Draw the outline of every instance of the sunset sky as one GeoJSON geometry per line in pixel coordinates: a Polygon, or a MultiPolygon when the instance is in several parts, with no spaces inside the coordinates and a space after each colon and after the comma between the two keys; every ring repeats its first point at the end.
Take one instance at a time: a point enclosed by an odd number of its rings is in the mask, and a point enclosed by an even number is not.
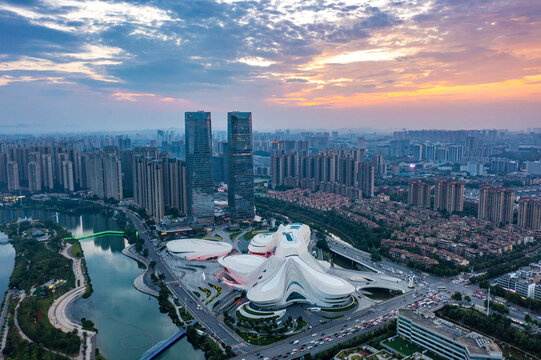
{"type": "Polygon", "coordinates": [[[213,129],[225,129],[227,110],[253,111],[254,129],[299,128],[361,128],[380,129],[413,128],[499,128],[520,129],[541,127],[541,0],[417,0],[273,1],[198,0],[114,1],[88,0],[0,0],[0,133],[98,131],[184,127],[184,111],[203,110],[212,111],[213,129]]]}

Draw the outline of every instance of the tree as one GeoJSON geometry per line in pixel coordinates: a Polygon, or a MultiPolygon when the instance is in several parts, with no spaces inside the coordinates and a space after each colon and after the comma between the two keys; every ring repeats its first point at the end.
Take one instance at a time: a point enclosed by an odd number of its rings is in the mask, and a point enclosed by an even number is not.
{"type": "Polygon", "coordinates": [[[470,296],[466,295],[464,298],[465,301],[467,302],[471,302],[471,300],[472,300],[470,296]]]}
{"type": "Polygon", "coordinates": [[[481,280],[479,283],[479,287],[484,289],[488,289],[490,285],[489,281],[485,279],[486,280],[481,280]]]}
{"type": "Polygon", "coordinates": [[[453,299],[457,301],[462,301],[462,294],[460,292],[456,291],[452,296],[453,299]]]}
{"type": "Polygon", "coordinates": [[[377,262],[381,261],[382,259],[382,257],[378,252],[376,248],[372,248],[371,252],[370,250],[371,256],[371,260],[377,262]]]}
{"type": "Polygon", "coordinates": [[[525,318],[525,322],[529,324],[530,323],[532,322],[532,316],[531,318],[530,314],[526,314],[524,320],[525,318]]]}

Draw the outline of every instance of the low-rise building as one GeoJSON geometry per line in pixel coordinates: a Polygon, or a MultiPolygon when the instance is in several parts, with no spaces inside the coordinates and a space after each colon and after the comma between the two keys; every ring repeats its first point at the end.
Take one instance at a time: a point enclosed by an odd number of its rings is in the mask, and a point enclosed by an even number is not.
{"type": "Polygon", "coordinates": [[[470,331],[445,320],[436,317],[433,312],[424,311],[400,310],[398,316],[397,331],[400,336],[446,359],[455,360],[496,360],[503,359],[502,353],[498,346],[490,339],[478,333],[470,331]]]}

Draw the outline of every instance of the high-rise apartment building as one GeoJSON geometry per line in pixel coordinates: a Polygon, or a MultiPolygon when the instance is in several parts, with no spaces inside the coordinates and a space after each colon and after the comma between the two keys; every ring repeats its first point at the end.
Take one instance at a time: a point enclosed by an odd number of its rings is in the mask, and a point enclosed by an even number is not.
{"type": "Polygon", "coordinates": [[[424,160],[430,161],[434,161],[436,158],[436,149],[435,145],[426,143],[424,146],[423,156],[424,160]]]}
{"type": "Polygon", "coordinates": [[[41,154],[41,170],[43,190],[48,191],[52,191],[54,188],[53,169],[53,165],[52,156],[49,154],[41,154]]]}
{"type": "Polygon", "coordinates": [[[15,192],[20,190],[19,175],[18,165],[16,161],[8,161],[7,164],[7,179],[8,191],[11,192],[15,192]]]}
{"type": "Polygon", "coordinates": [[[68,160],[63,160],[65,161],[62,161],[61,169],[62,179],[63,188],[65,192],[74,192],[75,190],[74,174],[73,169],[73,162],[68,160]]]}
{"type": "Polygon", "coordinates": [[[214,192],[212,164],[212,149],[211,116],[210,112],[199,111],[197,112],[185,112],[186,157],[187,169],[186,173],[187,183],[187,193],[186,195],[188,215],[194,223],[205,225],[210,225],[214,223],[214,192]]]}
{"type": "Polygon", "coordinates": [[[103,151],[89,152],[84,154],[81,160],[85,171],[85,183],[92,193],[101,199],[114,199],[118,201],[123,200],[123,189],[121,164],[117,149],[116,148],[103,151]]]}
{"type": "Polygon", "coordinates": [[[422,181],[410,181],[408,187],[408,204],[421,207],[429,208],[431,204],[431,193],[430,184],[426,183],[422,181]]]}
{"type": "Polygon", "coordinates": [[[112,198],[119,201],[123,199],[123,195],[122,172],[121,162],[117,151],[113,152],[107,152],[103,154],[103,169],[105,197],[107,199],[112,198]]]}
{"type": "Polygon", "coordinates": [[[229,210],[234,220],[253,220],[255,214],[254,209],[255,204],[254,191],[253,166],[252,112],[228,112],[228,155],[227,159],[228,165],[228,202],[229,210]]]}
{"type": "Polygon", "coordinates": [[[375,174],[379,176],[385,176],[386,174],[386,165],[383,156],[380,154],[372,154],[371,158],[373,163],[375,167],[375,174]]]}
{"type": "Polygon", "coordinates": [[[416,144],[414,145],[413,146],[413,159],[416,161],[421,161],[423,158],[423,150],[424,148],[422,144],[416,144]]]}
{"type": "Polygon", "coordinates": [[[374,196],[374,183],[375,167],[374,163],[361,162],[356,159],[360,157],[358,150],[355,149],[351,151],[341,150],[337,152],[333,150],[325,151],[312,156],[303,155],[303,151],[271,156],[271,167],[272,187],[276,188],[281,186],[306,188],[315,191],[321,191],[334,193],[349,197],[354,200],[358,200],[361,196],[370,197],[374,196]]]}
{"type": "Polygon", "coordinates": [[[375,169],[374,164],[370,163],[362,162],[359,165],[359,187],[362,191],[363,196],[369,198],[373,197],[375,188],[374,184],[375,178],[375,169]]]}
{"type": "Polygon", "coordinates": [[[42,186],[41,188],[42,183],[41,174],[40,163],[36,161],[30,161],[28,164],[28,179],[29,191],[34,192],[41,192],[42,186]]]}
{"type": "Polygon", "coordinates": [[[135,156],[134,165],[134,200],[140,207],[145,209],[148,215],[152,217],[155,222],[159,222],[165,215],[163,165],[162,161],[152,157],[145,157],[141,153],[135,156]]]}
{"type": "Polygon", "coordinates": [[[461,145],[452,145],[448,147],[448,159],[446,160],[453,162],[461,162],[463,158],[463,146],[461,145]]]}
{"type": "Polygon", "coordinates": [[[186,214],[186,203],[185,199],[186,189],[186,163],[179,160],[161,154],[163,165],[163,178],[164,204],[166,208],[177,209],[180,215],[186,214]]]}
{"type": "Polygon", "coordinates": [[[434,189],[434,210],[444,210],[450,213],[455,212],[459,212],[463,211],[464,201],[464,184],[460,182],[454,180],[448,181],[450,180],[440,179],[436,182],[434,189]]]}
{"type": "Polygon", "coordinates": [[[522,227],[534,230],[541,230],[541,200],[535,200],[528,197],[522,197],[519,201],[517,224],[522,227]]]}
{"type": "Polygon", "coordinates": [[[488,185],[484,185],[479,187],[478,219],[488,220],[500,223],[513,223],[514,207],[515,193],[513,190],[504,188],[496,188],[488,185]]]}

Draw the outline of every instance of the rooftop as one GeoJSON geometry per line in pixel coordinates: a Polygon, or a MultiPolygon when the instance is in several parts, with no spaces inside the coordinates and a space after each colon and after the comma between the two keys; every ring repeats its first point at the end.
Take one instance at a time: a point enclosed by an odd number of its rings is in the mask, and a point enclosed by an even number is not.
{"type": "Polygon", "coordinates": [[[497,345],[490,339],[478,333],[470,331],[446,320],[436,317],[434,313],[428,311],[400,310],[398,315],[411,320],[417,324],[434,332],[444,336],[464,345],[467,347],[470,354],[475,354],[487,356],[501,355],[501,351],[497,345]]]}

